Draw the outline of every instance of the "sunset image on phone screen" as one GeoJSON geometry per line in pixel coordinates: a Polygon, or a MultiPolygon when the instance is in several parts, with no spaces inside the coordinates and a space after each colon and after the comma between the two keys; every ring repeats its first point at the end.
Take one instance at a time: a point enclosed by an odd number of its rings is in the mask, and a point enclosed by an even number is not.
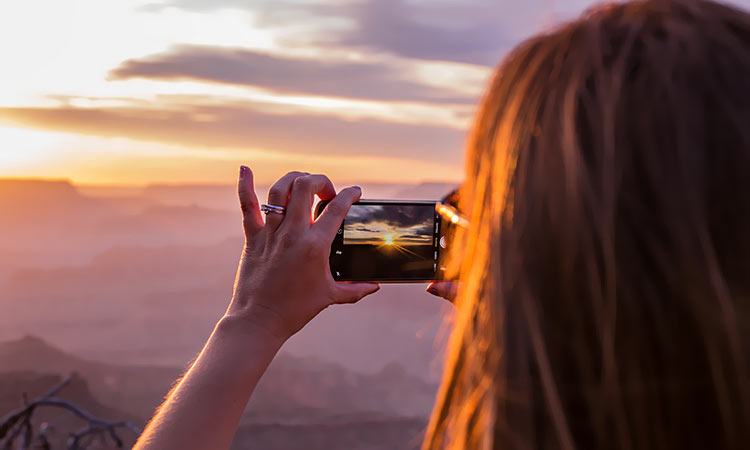
{"type": "Polygon", "coordinates": [[[369,274],[401,276],[423,272],[428,276],[432,276],[434,261],[434,245],[433,240],[435,221],[435,213],[433,205],[354,205],[347,216],[343,231],[343,243],[352,263],[357,266],[352,268],[352,272],[364,277],[369,274]]]}

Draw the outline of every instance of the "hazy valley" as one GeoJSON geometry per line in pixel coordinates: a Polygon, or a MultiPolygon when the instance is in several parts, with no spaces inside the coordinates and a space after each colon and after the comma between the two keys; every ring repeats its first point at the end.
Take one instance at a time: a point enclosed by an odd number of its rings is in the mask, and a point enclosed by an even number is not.
{"type": "MultiPolygon", "coordinates": [[[[77,187],[65,182],[0,180],[0,341],[0,372],[3,376],[1,416],[28,386],[75,372],[80,400],[109,414],[120,414],[142,425],[198,350],[227,306],[242,242],[234,186],[150,186],[143,188],[77,187]]],[[[246,412],[236,445],[243,449],[246,438],[265,443],[262,448],[298,448],[288,439],[319,443],[307,448],[415,448],[435,394],[441,362],[439,355],[452,307],[425,293],[422,285],[389,286],[357,305],[329,308],[286,345],[263,379],[246,412]]],[[[451,188],[445,183],[429,183],[420,185],[364,184],[365,196],[372,198],[438,198],[451,188]]],[[[260,187],[259,197],[264,198],[266,188],[260,187]]]]}

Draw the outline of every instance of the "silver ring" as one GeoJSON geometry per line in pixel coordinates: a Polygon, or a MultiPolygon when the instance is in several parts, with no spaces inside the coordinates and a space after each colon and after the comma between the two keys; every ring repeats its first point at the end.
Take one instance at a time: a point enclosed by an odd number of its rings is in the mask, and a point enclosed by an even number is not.
{"type": "Polygon", "coordinates": [[[277,214],[284,215],[286,211],[286,207],[264,204],[262,204],[260,208],[262,212],[268,215],[269,214],[277,214]]]}

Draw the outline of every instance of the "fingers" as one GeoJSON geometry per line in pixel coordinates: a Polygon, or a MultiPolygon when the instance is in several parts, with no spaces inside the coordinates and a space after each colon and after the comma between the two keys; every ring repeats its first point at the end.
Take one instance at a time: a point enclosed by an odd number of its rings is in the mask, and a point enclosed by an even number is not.
{"type": "MultiPolygon", "coordinates": [[[[267,203],[270,205],[287,207],[289,196],[295,179],[310,174],[299,172],[289,172],[278,180],[269,190],[267,203]]],[[[269,231],[273,232],[278,228],[284,218],[284,215],[271,213],[266,215],[266,226],[269,231]]]]}
{"type": "Polygon", "coordinates": [[[329,200],[335,197],[336,193],[333,185],[329,178],[323,175],[308,175],[296,178],[293,183],[289,200],[284,226],[304,225],[309,226],[311,222],[311,213],[313,201],[316,194],[323,200],[329,200]]]}
{"type": "Polygon", "coordinates": [[[327,205],[316,221],[314,227],[320,229],[324,236],[330,238],[329,244],[332,243],[340,226],[349,210],[352,204],[360,199],[362,192],[358,185],[341,190],[327,205]]]}
{"type": "Polygon", "coordinates": [[[243,220],[243,227],[246,240],[250,240],[255,235],[263,228],[264,224],[262,219],[258,200],[254,190],[254,177],[252,171],[247,167],[243,165],[240,169],[238,184],[238,194],[243,220]]]}
{"type": "Polygon", "coordinates": [[[452,303],[455,299],[457,294],[458,288],[458,282],[445,281],[447,282],[438,282],[430,283],[426,289],[427,292],[433,295],[444,298],[452,303]]]}
{"type": "Polygon", "coordinates": [[[333,303],[338,304],[355,303],[366,296],[377,292],[381,287],[375,283],[336,283],[332,297],[333,303]]]}

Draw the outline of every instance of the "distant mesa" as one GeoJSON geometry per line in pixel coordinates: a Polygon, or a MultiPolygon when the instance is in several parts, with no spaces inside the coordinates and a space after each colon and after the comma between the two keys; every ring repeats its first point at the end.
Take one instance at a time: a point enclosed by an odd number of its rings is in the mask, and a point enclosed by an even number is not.
{"type": "MultiPolygon", "coordinates": [[[[0,372],[0,420],[12,411],[17,411],[22,405],[22,394],[31,401],[47,393],[62,382],[63,376],[55,374],[27,372],[0,372]]],[[[55,395],[55,398],[69,402],[87,413],[102,420],[140,422],[140,418],[103,404],[90,392],[88,381],[78,374],[73,373],[69,383],[55,395]]],[[[67,448],[66,442],[70,433],[81,429],[85,423],[77,417],[60,408],[42,406],[37,409],[32,420],[33,429],[38,430],[43,423],[53,424],[48,436],[52,448],[67,448]]],[[[119,434],[128,448],[133,445],[136,437],[132,432],[126,431],[119,434]]]]}
{"type": "Polygon", "coordinates": [[[19,339],[0,343],[0,366],[4,372],[12,370],[60,373],[66,375],[76,369],[75,365],[83,363],[83,361],[49,344],[39,337],[32,335],[26,335],[19,339]]]}
{"type": "Polygon", "coordinates": [[[65,189],[76,191],[71,180],[64,178],[55,179],[49,178],[0,178],[0,192],[6,192],[13,193],[13,189],[19,192],[23,192],[31,190],[45,190],[54,189],[56,190],[65,189]]]}
{"type": "Polygon", "coordinates": [[[379,375],[384,378],[389,379],[395,379],[407,377],[407,373],[403,365],[399,363],[394,361],[389,363],[384,366],[379,375]]]}
{"type": "Polygon", "coordinates": [[[70,180],[64,179],[32,179],[0,178],[0,201],[7,201],[11,200],[18,202],[31,198],[49,198],[54,199],[78,197],[80,195],[70,180]]]}
{"type": "MultiPolygon", "coordinates": [[[[416,377],[408,375],[400,363],[387,364],[381,372],[372,374],[355,373],[338,364],[281,353],[273,362],[259,384],[252,398],[243,423],[255,423],[326,420],[336,416],[368,414],[372,417],[426,417],[432,405],[436,387],[416,377]]],[[[130,415],[145,421],[161,401],[174,380],[181,374],[182,369],[150,366],[121,366],[88,360],[71,355],[34,336],[26,336],[21,339],[0,343],[0,373],[6,372],[68,375],[75,372],[86,379],[94,397],[106,405],[112,405],[130,415]]]]}
{"type": "Polygon", "coordinates": [[[78,374],[87,381],[93,396],[103,404],[116,406],[127,413],[130,417],[137,417],[144,421],[160,402],[170,385],[180,373],[180,369],[149,366],[119,366],[83,359],[68,353],[35,336],[28,335],[19,339],[0,343],[0,373],[20,372],[42,374],[51,374],[63,377],[73,374],[78,374]]]}
{"type": "Polygon", "coordinates": [[[12,210],[14,214],[0,216],[0,222],[22,221],[26,225],[37,226],[42,223],[50,222],[49,217],[82,215],[93,216],[105,214],[112,209],[109,204],[101,200],[82,195],[70,180],[22,179],[0,178],[0,210],[12,210]]]}
{"type": "MultiPolygon", "coordinates": [[[[0,372],[0,418],[12,410],[16,409],[20,406],[21,394],[25,393],[30,400],[43,395],[60,383],[65,377],[58,374],[27,372],[21,371],[17,372],[0,372]]],[[[80,374],[72,373],[70,382],[56,397],[69,401],[89,413],[107,420],[133,420],[132,416],[104,405],[97,400],[90,391],[88,383],[80,374]]]]}

